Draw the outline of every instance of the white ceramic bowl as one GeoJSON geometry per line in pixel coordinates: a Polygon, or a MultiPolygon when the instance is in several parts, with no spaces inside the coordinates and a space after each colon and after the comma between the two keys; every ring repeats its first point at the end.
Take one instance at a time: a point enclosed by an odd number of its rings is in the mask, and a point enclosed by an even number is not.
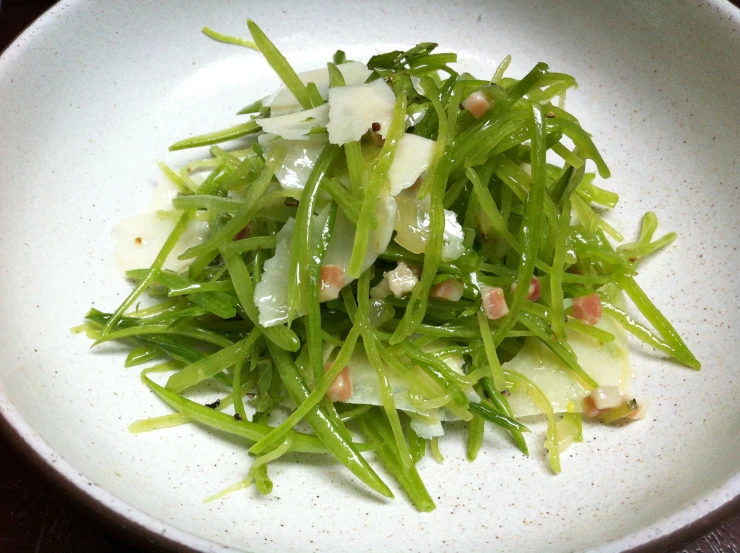
{"type": "Polygon", "coordinates": [[[97,508],[178,544],[199,550],[300,551],[616,551],[635,547],[680,528],[729,502],[740,490],[740,384],[737,367],[739,209],[740,12],[725,1],[525,2],[242,2],[69,0],[58,4],[27,30],[0,58],[0,337],[0,411],[12,429],[70,487],[81,491],[97,508]],[[478,462],[465,462],[462,432],[451,432],[441,445],[448,458],[442,466],[425,458],[420,469],[439,507],[433,514],[418,514],[403,498],[387,503],[365,493],[344,469],[323,459],[291,457],[275,465],[275,493],[263,499],[249,489],[204,506],[204,497],[241,477],[250,462],[238,441],[191,426],[141,435],[128,434],[125,426],[136,418],[169,412],[138,380],[138,371],[125,369],[116,347],[89,352],[87,340],[69,333],[90,305],[111,310],[130,288],[112,267],[109,230],[113,221],[141,210],[158,175],[154,161],[161,156],[175,164],[186,157],[165,155],[168,144],[190,134],[234,124],[237,109],[274,88],[278,82],[258,53],[212,42],[198,32],[204,23],[228,33],[246,34],[245,17],[257,20],[300,70],[323,64],[337,47],[363,60],[379,50],[431,40],[460,54],[461,66],[485,76],[507,52],[513,55],[512,73],[519,76],[539,60],[577,76],[582,88],[569,96],[570,108],[593,133],[615,175],[608,185],[621,193],[622,203],[609,219],[631,237],[644,210],[656,210],[664,230],[678,230],[681,238],[638,276],[705,365],[699,374],[661,360],[640,346],[635,346],[636,389],[652,403],[648,421],[619,428],[588,426],[586,443],[568,449],[562,475],[552,476],[545,467],[540,436],[532,439],[533,458],[523,459],[494,431],[489,431],[478,462]]]}

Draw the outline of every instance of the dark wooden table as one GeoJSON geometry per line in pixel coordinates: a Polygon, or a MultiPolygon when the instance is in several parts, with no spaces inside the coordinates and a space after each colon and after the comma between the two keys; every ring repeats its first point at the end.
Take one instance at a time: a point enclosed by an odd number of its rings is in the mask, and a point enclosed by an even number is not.
{"type": "MultiPolygon", "coordinates": [[[[14,450],[6,438],[0,434],[0,534],[0,553],[99,553],[143,553],[148,550],[132,543],[133,539],[70,498],[18,452],[14,450]]],[[[655,553],[740,553],[740,509],[707,528],[698,528],[678,543],[659,545],[655,553]]],[[[51,5],[55,0],[3,0],[0,9],[0,52],[4,49],[22,30],[51,5]]]]}

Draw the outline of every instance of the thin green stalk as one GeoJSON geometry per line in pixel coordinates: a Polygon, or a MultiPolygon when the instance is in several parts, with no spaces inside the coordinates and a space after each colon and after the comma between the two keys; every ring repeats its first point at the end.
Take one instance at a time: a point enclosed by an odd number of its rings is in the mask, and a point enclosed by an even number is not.
{"type": "Polygon", "coordinates": [[[157,164],[160,169],[168,178],[178,189],[180,193],[185,194],[192,194],[193,190],[186,181],[166,164],[161,161],[157,161],[157,164]]]}
{"type": "Polygon", "coordinates": [[[101,335],[91,346],[91,348],[105,342],[134,337],[142,337],[150,335],[163,336],[167,335],[174,336],[181,336],[190,338],[222,347],[227,347],[231,345],[231,341],[227,338],[219,334],[215,333],[193,326],[174,326],[170,324],[156,324],[138,325],[124,328],[101,335]]]}
{"type": "Polygon", "coordinates": [[[409,445],[409,452],[414,463],[417,463],[424,457],[426,449],[426,441],[422,438],[418,436],[411,426],[411,419],[407,417],[409,423],[407,426],[407,433],[409,445]]]}
{"type": "MultiPolygon", "coordinates": [[[[487,378],[481,379],[481,384],[487,395],[493,408],[510,419],[514,419],[513,412],[508,403],[506,396],[494,389],[492,381],[487,378]]],[[[515,445],[525,456],[529,455],[528,447],[521,431],[519,430],[509,430],[509,433],[515,445]]]]}
{"type": "Polygon", "coordinates": [[[339,179],[333,178],[325,178],[322,185],[322,189],[329,194],[336,203],[341,207],[348,219],[356,225],[359,218],[360,211],[362,204],[362,199],[361,195],[356,194],[346,189],[339,179]]]}
{"type": "Polygon", "coordinates": [[[469,434],[468,439],[466,453],[468,461],[474,461],[477,457],[483,442],[485,428],[484,423],[485,419],[479,416],[475,416],[468,422],[468,430],[469,434]]]}
{"type": "Polygon", "coordinates": [[[497,355],[490,328],[488,319],[483,311],[478,311],[477,316],[481,339],[484,346],[488,363],[491,373],[491,377],[496,390],[500,392],[505,389],[505,381],[500,363],[497,355]]]}
{"type": "Polygon", "coordinates": [[[311,101],[310,95],[306,87],[296,73],[285,57],[270,40],[254,21],[248,19],[247,24],[255,43],[264,56],[266,60],[304,109],[310,109],[314,107],[311,101]]]}
{"type": "Polygon", "coordinates": [[[310,362],[313,368],[314,382],[318,382],[323,375],[323,367],[321,317],[320,302],[319,297],[321,285],[321,270],[323,259],[331,238],[337,213],[337,204],[332,203],[329,214],[320,235],[315,253],[309,257],[308,277],[307,318],[307,339],[310,362]]]}
{"type": "Polygon", "coordinates": [[[243,421],[249,420],[246,412],[243,400],[243,393],[241,380],[244,366],[243,360],[239,360],[234,367],[232,384],[233,388],[232,393],[232,400],[235,409],[235,413],[239,415],[243,421]]]}
{"type": "Polygon", "coordinates": [[[557,340],[565,340],[567,337],[565,326],[565,315],[564,298],[562,286],[563,276],[565,265],[565,258],[569,233],[571,212],[570,203],[569,198],[565,198],[563,202],[562,209],[558,221],[556,242],[555,243],[555,250],[550,277],[550,300],[551,304],[550,315],[550,324],[557,340]]]}
{"type": "Polygon", "coordinates": [[[519,241],[508,229],[507,224],[497,207],[493,198],[489,190],[482,184],[478,175],[474,169],[468,168],[466,171],[466,175],[473,185],[473,190],[479,202],[481,208],[498,234],[504,237],[509,244],[514,250],[519,251],[520,247],[519,241]]]}
{"type": "Polygon", "coordinates": [[[552,405],[541,389],[530,380],[519,373],[512,371],[505,371],[505,375],[512,387],[517,386],[524,388],[526,392],[542,411],[546,415],[548,423],[547,438],[545,444],[549,454],[549,459],[552,470],[556,473],[561,472],[560,456],[559,451],[559,444],[555,414],[552,405]]]}
{"type": "Polygon", "coordinates": [[[208,195],[190,195],[188,196],[180,196],[173,199],[173,207],[178,210],[195,209],[206,209],[214,212],[223,213],[235,213],[244,203],[240,200],[229,198],[225,198],[208,195]]]}
{"type": "Polygon", "coordinates": [[[409,470],[405,470],[401,467],[399,458],[394,446],[393,438],[388,428],[376,417],[369,416],[359,419],[360,428],[366,439],[384,444],[374,452],[389,473],[395,478],[409,498],[420,512],[432,512],[436,507],[417,471],[415,466],[411,466],[409,470]]]}
{"type": "Polygon", "coordinates": [[[403,432],[388,378],[387,377],[374,338],[367,329],[363,334],[363,342],[371,365],[376,372],[378,379],[382,404],[391,427],[401,463],[404,470],[409,470],[413,463],[408,446],[404,438],[403,432]]]}
{"type": "Polygon", "coordinates": [[[254,328],[246,338],[186,367],[171,376],[166,384],[166,388],[174,392],[180,392],[212,377],[235,364],[240,364],[248,354],[250,346],[262,335],[260,329],[254,328]]]}
{"type": "Polygon", "coordinates": [[[390,344],[398,344],[412,334],[422,322],[426,312],[431,286],[442,259],[442,255],[445,218],[443,203],[450,167],[450,151],[453,143],[459,99],[453,95],[450,99],[446,113],[436,95],[437,88],[431,78],[423,77],[421,83],[426,94],[431,100],[440,121],[439,133],[429,170],[420,190],[420,194],[430,189],[429,236],[426,248],[421,279],[412,292],[411,298],[401,321],[390,340],[390,344]]]}
{"type": "Polygon", "coordinates": [[[687,355],[683,352],[679,352],[670,345],[655,335],[647,328],[635,320],[624,311],[609,303],[602,296],[602,306],[603,312],[613,318],[626,330],[648,345],[667,354],[683,364],[695,370],[699,370],[701,367],[698,361],[692,356],[687,355]]]}
{"type": "Polygon", "coordinates": [[[396,100],[392,120],[382,149],[377,158],[365,192],[356,230],[354,244],[348,270],[349,277],[358,278],[362,272],[374,219],[374,214],[377,198],[385,185],[391,165],[393,161],[398,144],[405,132],[406,95],[402,93],[396,100]]]}
{"type": "Polygon", "coordinates": [[[276,236],[272,235],[270,236],[259,236],[238,240],[231,243],[226,243],[219,248],[229,253],[241,254],[260,249],[274,249],[277,244],[276,236]]]}
{"type": "MultiPolygon", "coordinates": [[[[251,441],[255,441],[268,434],[272,430],[269,426],[244,420],[238,422],[231,416],[185,398],[158,385],[147,376],[145,371],[141,376],[143,382],[165,402],[192,420],[216,429],[245,438],[251,441]]],[[[317,436],[292,432],[292,451],[312,453],[329,453],[328,449],[317,436]]]]}
{"type": "Polygon", "coordinates": [[[291,414],[267,436],[253,445],[249,452],[256,454],[280,441],[300,420],[307,417],[310,412],[316,408],[329,389],[333,381],[344,368],[349,360],[354,350],[361,331],[359,326],[354,326],[345,340],[344,344],[327,371],[322,375],[321,379],[316,381],[314,389],[302,400],[291,414]]]}
{"type": "Polygon", "coordinates": [[[290,257],[288,301],[289,310],[288,317],[289,322],[296,312],[302,313],[306,311],[310,279],[309,272],[313,249],[312,228],[312,218],[316,200],[323,180],[339,152],[339,146],[328,144],[324,148],[314,166],[304,187],[295,221],[295,228],[291,242],[290,257]]]}
{"type": "Polygon", "coordinates": [[[691,360],[694,364],[693,368],[699,371],[700,363],[696,359],[673,326],[647,296],[632,277],[621,274],[616,275],[617,284],[623,289],[643,315],[653,326],[665,341],[668,344],[676,351],[683,354],[687,358],[691,360]]]}
{"type": "Polygon", "coordinates": [[[260,51],[256,44],[252,41],[237,37],[222,34],[206,26],[201,29],[204,34],[205,34],[211,38],[220,42],[241,46],[258,51],[260,51]]]}
{"type": "Polygon", "coordinates": [[[339,87],[345,86],[345,80],[341,72],[334,63],[328,61],[327,65],[327,69],[329,76],[329,84],[330,88],[339,87]]]}
{"type": "Polygon", "coordinates": [[[350,180],[352,192],[358,193],[364,190],[363,176],[364,172],[363,157],[360,141],[351,141],[344,144],[344,149],[350,180]]]}
{"type": "Polygon", "coordinates": [[[438,437],[434,437],[429,441],[431,456],[438,464],[444,462],[444,457],[440,451],[439,446],[438,437]]]}
{"type": "MultiPolygon", "coordinates": [[[[386,497],[393,498],[393,493],[364,459],[353,443],[345,439],[343,433],[337,427],[318,406],[314,406],[305,416],[306,420],[317,436],[335,456],[342,463],[362,482],[375,491],[386,497]]],[[[299,373],[290,355],[268,341],[268,348],[274,360],[282,381],[294,402],[298,405],[306,401],[310,393],[299,373]]]]}
{"type": "Polygon", "coordinates": [[[615,337],[614,335],[597,327],[575,319],[571,319],[565,323],[566,327],[596,339],[602,342],[607,343],[614,341],[615,337]]]}
{"type": "Polygon", "coordinates": [[[169,147],[169,151],[174,151],[216,144],[232,140],[262,131],[261,126],[253,120],[248,121],[225,129],[191,137],[176,142],[169,147]]]}
{"type": "Polygon", "coordinates": [[[469,406],[469,411],[474,415],[482,417],[486,420],[495,424],[509,431],[528,432],[528,428],[514,419],[501,413],[490,404],[487,402],[482,402],[480,403],[471,403],[469,406]]]}
{"type": "Polygon", "coordinates": [[[406,341],[400,344],[404,352],[409,358],[418,363],[420,368],[435,381],[445,393],[449,394],[458,405],[465,406],[469,403],[467,397],[455,380],[452,374],[454,372],[446,364],[423,352],[406,341]]]}
{"type": "Polygon", "coordinates": [[[148,273],[121,304],[109,319],[102,331],[103,336],[111,332],[125,311],[129,309],[142,293],[146,290],[162,267],[165,261],[176,245],[187,228],[194,214],[194,211],[185,211],[181,216],[167,240],[153,262],[148,273]]]}
{"type": "Polygon", "coordinates": [[[497,67],[493,76],[490,81],[495,84],[500,85],[504,74],[510,64],[512,59],[510,55],[506,55],[501,62],[497,67]]]}
{"type": "Polygon", "coordinates": [[[544,200],[547,193],[546,178],[546,138],[544,128],[542,108],[536,104],[530,104],[531,152],[532,186],[527,197],[520,233],[521,250],[517,274],[517,281],[518,285],[514,293],[509,312],[496,332],[495,342],[499,343],[514,325],[521,305],[526,298],[531,280],[533,276],[542,235],[543,215],[544,200]]]}
{"type": "Polygon", "coordinates": [[[187,259],[214,253],[222,246],[231,242],[234,236],[246,227],[257,213],[259,206],[258,201],[262,196],[285,158],[286,151],[282,145],[278,145],[272,151],[259,177],[251,184],[244,197],[243,204],[228,222],[203,243],[188,249],[181,255],[179,259],[187,259]]]}

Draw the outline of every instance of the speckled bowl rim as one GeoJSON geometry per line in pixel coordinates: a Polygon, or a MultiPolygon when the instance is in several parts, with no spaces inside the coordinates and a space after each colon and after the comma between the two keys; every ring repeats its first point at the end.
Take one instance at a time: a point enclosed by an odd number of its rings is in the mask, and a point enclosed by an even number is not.
{"type": "MultiPolygon", "coordinates": [[[[110,526],[112,530],[143,545],[166,551],[180,551],[196,553],[223,553],[239,551],[174,527],[159,520],[134,507],[98,485],[77,470],[51,447],[49,443],[36,432],[7,397],[0,384],[0,430],[20,453],[31,460],[51,482],[110,526]]],[[[645,532],[659,535],[629,549],[624,549],[622,553],[653,553],[665,551],[669,547],[688,541],[715,526],[728,517],[740,511],[740,472],[720,486],[679,511],[652,524],[605,545],[610,548],[624,546],[645,532]],[[677,521],[692,510],[701,511],[707,502],[717,506],[689,522],[671,530],[677,521]]],[[[19,36],[0,53],[0,59],[11,48],[26,49],[31,27],[39,29],[51,21],[52,11],[58,2],[51,6],[25,29],[19,36]]],[[[709,3],[724,7],[737,5],[729,0],[709,0],[709,3]]],[[[68,2],[81,2],[86,0],[64,0],[68,2]]]]}

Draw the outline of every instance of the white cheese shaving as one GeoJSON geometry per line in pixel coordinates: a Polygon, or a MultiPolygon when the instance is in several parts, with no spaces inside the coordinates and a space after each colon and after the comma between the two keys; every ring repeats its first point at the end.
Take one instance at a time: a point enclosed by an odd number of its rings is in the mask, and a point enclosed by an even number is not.
{"type": "MultiPolygon", "coordinates": [[[[155,211],[130,217],[117,222],[113,227],[112,234],[114,257],[118,270],[123,272],[136,269],[149,268],[157,256],[176,225],[177,217],[158,215],[155,211]]],[[[177,259],[184,251],[205,241],[209,235],[207,222],[191,221],[179,241],[165,261],[163,269],[179,272],[188,267],[193,260],[181,260],[177,259]]]]}
{"type": "MultiPolygon", "coordinates": [[[[263,105],[271,107],[271,116],[278,116],[300,111],[302,107],[293,94],[283,84],[263,105]]],[[[365,65],[359,62],[350,61],[336,66],[344,78],[347,87],[364,83],[372,72],[365,65]]],[[[327,99],[329,88],[329,76],[326,67],[298,73],[298,77],[305,85],[312,81],[316,86],[322,98],[327,99]]]]}
{"type": "Polygon", "coordinates": [[[147,212],[166,211],[175,210],[172,204],[172,200],[178,196],[179,190],[177,186],[168,178],[163,176],[159,181],[150,199],[147,212]]]}
{"type": "MultiPolygon", "coordinates": [[[[254,300],[259,312],[259,322],[267,328],[287,321],[289,309],[288,297],[291,241],[294,233],[295,220],[291,217],[276,235],[278,242],[274,256],[265,262],[261,279],[255,287],[254,300]]],[[[328,205],[317,215],[313,216],[311,221],[312,251],[317,247],[321,231],[328,217],[330,206],[328,205]]],[[[301,316],[306,314],[299,309],[295,309],[295,316],[301,316]]]]}
{"type": "Polygon", "coordinates": [[[277,325],[287,320],[288,316],[288,297],[289,281],[290,247],[295,221],[291,217],[277,234],[278,243],[273,257],[265,261],[260,282],[255,285],[254,299],[259,312],[259,323],[265,327],[277,325]]]}
{"type": "Polygon", "coordinates": [[[411,187],[422,174],[428,169],[436,142],[417,135],[405,134],[399,142],[389,171],[390,195],[395,196],[405,189],[411,187]]]}
{"type": "Polygon", "coordinates": [[[281,116],[257,119],[255,120],[262,128],[264,132],[275,134],[289,140],[301,140],[305,138],[313,128],[327,125],[329,118],[329,107],[326,103],[318,107],[281,116]]]}
{"type": "MultiPolygon", "coordinates": [[[[365,259],[362,266],[362,272],[372,265],[380,254],[386,250],[392,236],[396,212],[396,204],[393,198],[387,197],[378,198],[376,203],[375,216],[378,223],[377,227],[371,231],[365,259]]],[[[355,226],[346,216],[343,211],[339,209],[331,239],[324,260],[324,265],[335,265],[348,271],[350,261],[354,244],[355,234],[355,226]]],[[[345,285],[353,280],[347,275],[345,285]]]]}
{"type": "Polygon", "coordinates": [[[285,140],[273,134],[263,133],[257,139],[267,155],[278,145],[284,145],[286,152],[286,157],[275,175],[283,188],[303,189],[320,154],[327,142],[327,138],[325,134],[310,135],[302,140],[285,140]]]}
{"type": "MultiPolygon", "coordinates": [[[[362,346],[358,345],[347,364],[353,382],[353,394],[346,403],[361,404],[382,405],[377,374],[369,362],[362,346]]],[[[387,376],[395,402],[397,408],[408,412],[425,414],[431,416],[440,421],[449,420],[457,420],[456,416],[445,408],[427,409],[420,411],[411,403],[409,396],[409,388],[405,381],[398,377],[394,371],[388,371],[387,376]]],[[[464,358],[458,355],[450,355],[440,359],[452,370],[463,375],[464,358]]],[[[450,345],[450,343],[443,340],[437,340],[432,345],[424,346],[423,350],[428,352],[450,345]]],[[[472,388],[468,387],[463,389],[472,402],[480,402],[480,398],[472,388]]],[[[414,364],[409,362],[410,367],[414,364]]]]}
{"type": "Polygon", "coordinates": [[[331,88],[328,95],[329,115],[329,121],[327,125],[330,143],[341,145],[351,141],[358,140],[376,123],[380,124],[379,135],[385,136],[392,120],[394,104],[396,99],[393,91],[381,78],[368,84],[331,88]]]}
{"type": "MultiPolygon", "coordinates": [[[[421,200],[401,195],[396,197],[398,208],[395,226],[397,233],[394,239],[399,245],[413,253],[421,254],[425,252],[429,237],[430,217],[430,200],[428,196],[421,200]]],[[[445,262],[453,261],[461,256],[464,251],[463,242],[464,234],[461,226],[457,221],[455,214],[449,210],[444,210],[445,218],[442,258],[445,262]]]]}

